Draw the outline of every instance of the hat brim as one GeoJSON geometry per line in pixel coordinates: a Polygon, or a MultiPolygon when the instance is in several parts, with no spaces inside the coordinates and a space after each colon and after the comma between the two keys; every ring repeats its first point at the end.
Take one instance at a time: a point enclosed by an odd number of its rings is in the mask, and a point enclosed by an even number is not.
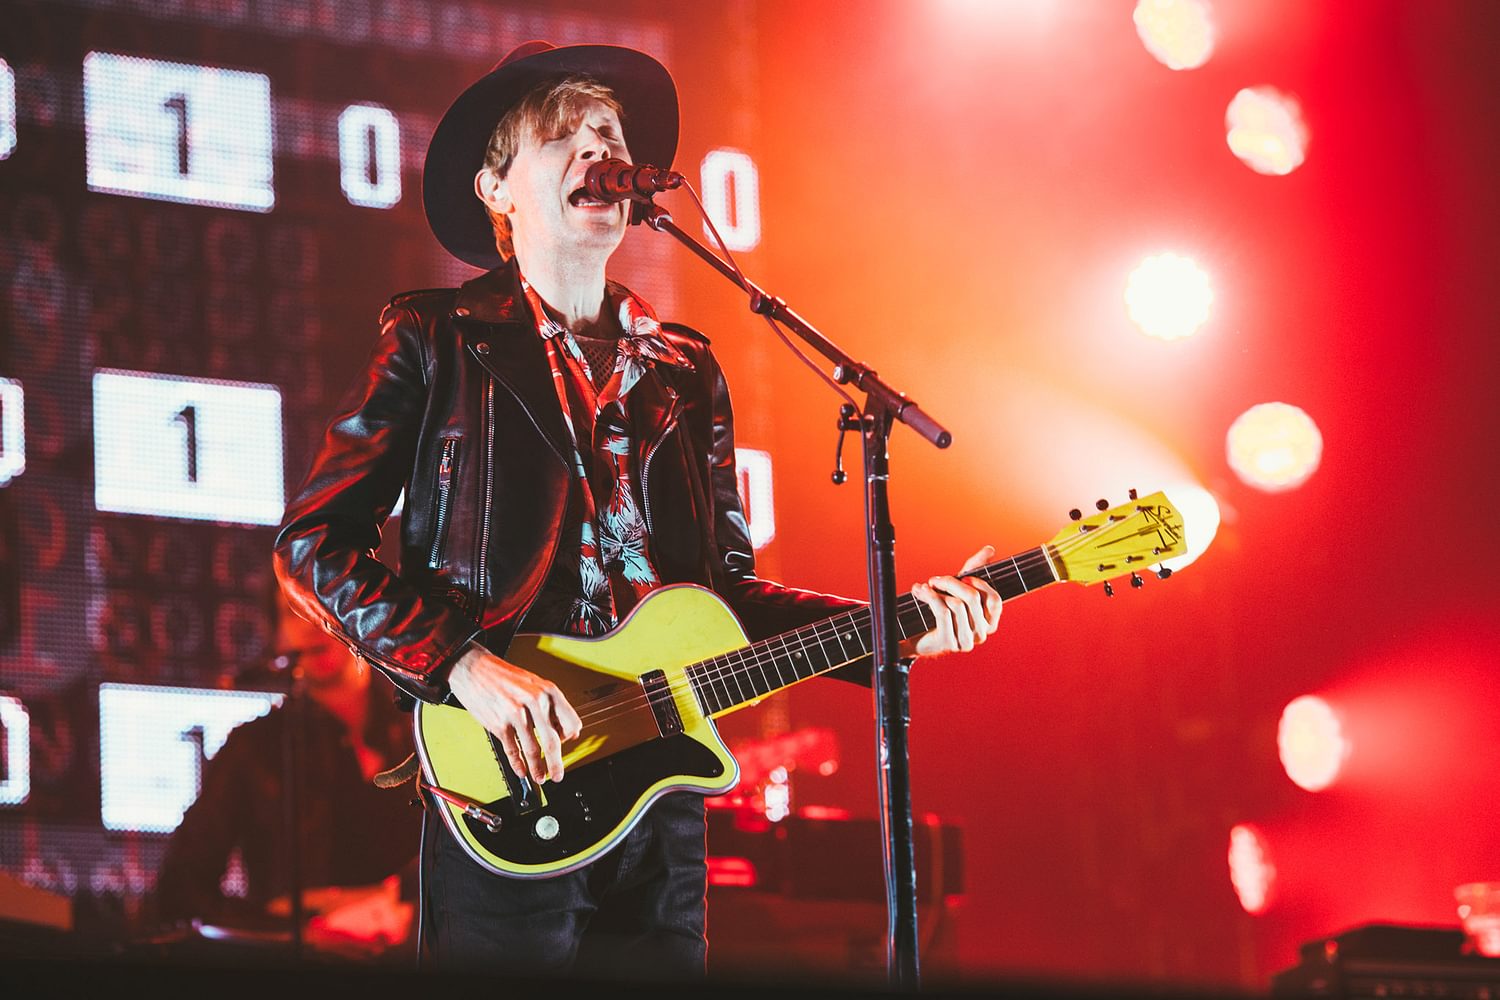
{"type": "Polygon", "coordinates": [[[453,102],[435,128],[424,162],[422,190],[424,210],[433,233],[444,248],[460,260],[487,270],[501,263],[489,217],[474,191],[474,176],[482,166],[488,142],[499,119],[527,93],[544,82],[575,74],[588,76],[609,87],[620,101],[625,139],[635,162],[670,168],[676,150],[679,126],[677,91],[671,75],[659,61],[637,50],[614,45],[578,45],[547,48],[519,58],[507,59],[467,89],[453,102]]]}

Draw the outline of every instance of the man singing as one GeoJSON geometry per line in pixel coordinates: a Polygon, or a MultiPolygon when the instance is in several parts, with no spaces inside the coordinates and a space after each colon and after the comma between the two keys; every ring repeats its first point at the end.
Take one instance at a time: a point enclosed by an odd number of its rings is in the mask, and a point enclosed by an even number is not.
{"type": "MultiPolygon", "coordinates": [[[[554,683],[504,659],[517,632],[602,635],[656,587],[686,582],[713,589],[729,604],[753,641],[818,620],[857,603],[757,579],[753,551],[737,492],[732,418],[727,386],[705,337],[686,327],[659,321],[650,305],[605,274],[629,221],[629,203],[596,201],[583,188],[587,168],[609,157],[669,168],[677,148],[678,100],[669,71],[645,53],[621,47],[530,42],[517,48],[455,100],[435,129],[424,164],[424,204],[430,227],[448,252],[487,271],[459,288],[398,294],[385,309],[375,351],[333,420],[276,541],[276,569],[299,613],[324,624],[413,698],[460,704],[494,737],[516,773],[540,782],[562,780],[564,745],[583,731],[579,714],[554,683]],[[379,529],[405,487],[399,574],[374,559],[379,529]]],[[[687,977],[704,972],[706,876],[703,799],[679,790],[659,798],[612,850],[587,866],[546,879],[514,879],[495,874],[472,861],[429,811],[423,863],[425,952],[440,967],[687,977]]],[[[998,627],[1001,598],[983,581],[940,576],[912,587],[938,624],[903,650],[915,656],[974,648],[998,627]]],[[[975,568],[993,554],[986,546],[964,568],[975,568]]]]}

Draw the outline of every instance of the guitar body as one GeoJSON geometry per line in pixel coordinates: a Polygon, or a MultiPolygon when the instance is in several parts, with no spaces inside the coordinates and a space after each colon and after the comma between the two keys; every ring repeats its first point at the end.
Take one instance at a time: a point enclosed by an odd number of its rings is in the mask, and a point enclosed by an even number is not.
{"type": "MultiPolygon", "coordinates": [[[[449,831],[476,862],[496,874],[541,879],[587,865],[620,841],[655,799],[674,789],[719,795],[737,784],[740,768],[716,732],[714,717],[757,703],[761,697],[870,655],[874,649],[869,608],[854,609],[750,645],[733,611],[713,592],[687,584],[653,590],[610,634],[592,638],[540,635],[518,635],[505,655],[508,660],[556,683],[584,722],[580,737],[564,746],[564,780],[536,786],[513,772],[492,736],[461,707],[419,703],[414,714],[416,744],[426,784],[449,831]]],[[[987,580],[1006,601],[1064,580],[1087,585],[1100,582],[1113,594],[1109,578],[1129,573],[1134,587],[1142,584],[1137,571],[1185,552],[1182,516],[1161,491],[1137,500],[1133,490],[1131,502],[1074,521],[1044,545],[963,574],[987,580]]],[[[921,602],[907,594],[897,599],[895,627],[903,640],[933,629],[937,621],[921,602]]]]}
{"type": "Polygon", "coordinates": [[[414,720],[417,750],[427,783],[479,803],[502,819],[496,831],[449,800],[434,800],[447,827],[475,862],[493,872],[511,877],[538,878],[565,873],[591,862],[620,841],[655,799],[673,789],[712,795],[728,791],[738,782],[739,767],[695,697],[683,668],[748,644],[738,619],[715,593],[695,586],[676,585],[653,591],[609,634],[592,638],[521,634],[504,654],[507,660],[555,682],[583,719],[582,735],[564,746],[564,780],[530,787],[519,799],[513,793],[517,779],[488,732],[466,710],[455,706],[418,703],[414,720]],[[642,685],[642,676],[663,671],[683,730],[663,737],[642,685]]]}

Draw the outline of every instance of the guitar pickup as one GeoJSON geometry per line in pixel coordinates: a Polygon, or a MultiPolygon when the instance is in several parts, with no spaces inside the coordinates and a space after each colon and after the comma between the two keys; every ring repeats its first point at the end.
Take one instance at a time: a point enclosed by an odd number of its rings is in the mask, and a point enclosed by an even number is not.
{"type": "Polygon", "coordinates": [[[679,734],[685,730],[680,714],[665,673],[661,670],[655,670],[642,675],[640,681],[653,713],[660,735],[664,737],[679,734]]]}

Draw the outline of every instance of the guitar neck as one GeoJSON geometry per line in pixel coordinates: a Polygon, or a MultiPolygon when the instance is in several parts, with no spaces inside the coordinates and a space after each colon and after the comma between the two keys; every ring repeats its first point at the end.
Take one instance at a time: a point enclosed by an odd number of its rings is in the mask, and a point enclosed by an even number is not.
{"type": "MultiPolygon", "coordinates": [[[[686,667],[686,673],[703,710],[712,717],[726,714],[796,683],[837,669],[872,653],[871,610],[864,606],[686,667]]],[[[984,579],[1007,601],[1060,580],[1044,545],[961,575],[984,579]]],[[[921,635],[935,627],[936,620],[926,604],[905,593],[896,601],[896,627],[901,641],[921,635]]]]}

